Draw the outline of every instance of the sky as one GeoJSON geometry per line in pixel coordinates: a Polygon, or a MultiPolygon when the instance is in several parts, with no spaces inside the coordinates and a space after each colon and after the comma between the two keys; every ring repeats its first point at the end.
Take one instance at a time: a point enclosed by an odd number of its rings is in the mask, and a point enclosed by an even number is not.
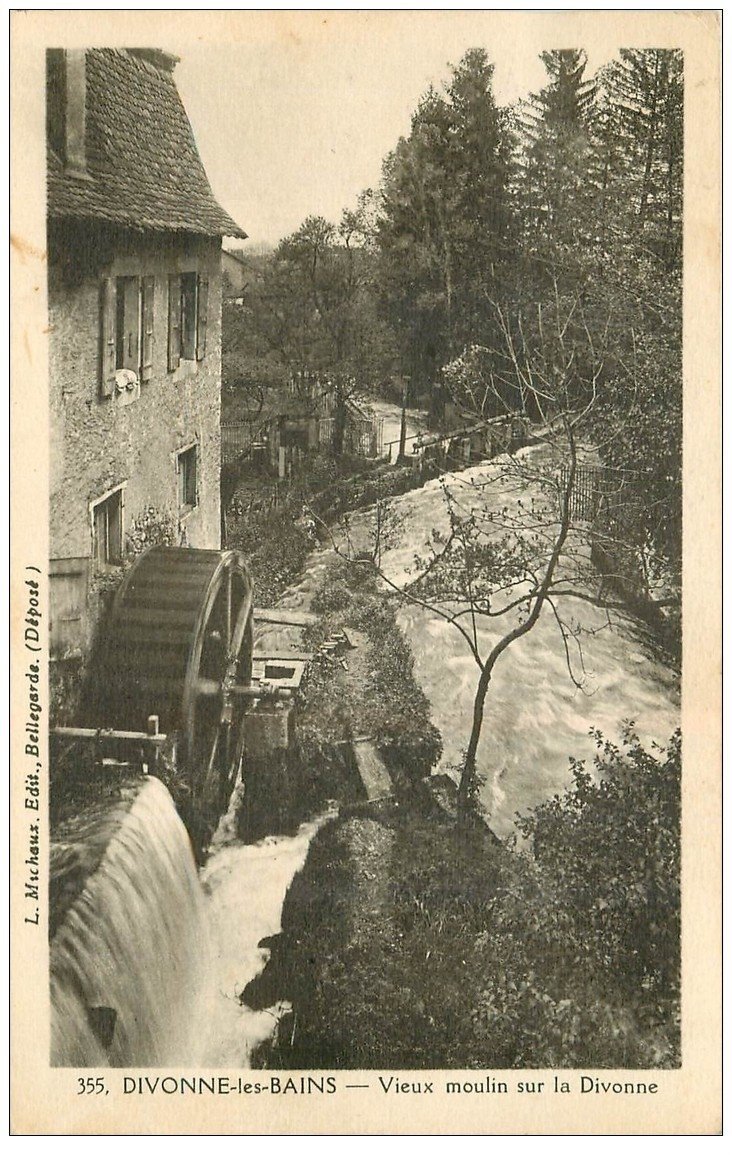
{"type": "Polygon", "coordinates": [[[288,23],[285,15],[268,25],[239,26],[240,38],[227,44],[168,44],[181,57],[175,75],[215,195],[248,234],[251,243],[273,243],[294,230],[311,213],[337,221],[345,207],[354,207],[360,191],[379,182],[382,159],[409,130],[411,114],[429,85],[442,86],[468,47],[483,46],[495,66],[494,90],[498,104],[506,104],[542,87],[546,76],[538,54],[545,47],[587,46],[590,74],[617,51],[588,26],[580,43],[575,26],[568,41],[556,14],[550,25],[540,19],[520,26],[506,24],[504,14],[459,12],[441,13],[318,13],[288,23]]]}

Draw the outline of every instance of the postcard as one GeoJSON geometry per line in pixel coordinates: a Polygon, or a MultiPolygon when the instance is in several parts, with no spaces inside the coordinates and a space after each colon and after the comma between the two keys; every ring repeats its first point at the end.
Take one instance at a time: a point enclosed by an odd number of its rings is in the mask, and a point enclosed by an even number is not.
{"type": "Polygon", "coordinates": [[[713,11],[60,11],[11,14],[11,505],[11,771],[12,1127],[15,1134],[716,1134],[721,1128],[721,639],[720,18],[713,11]]]}

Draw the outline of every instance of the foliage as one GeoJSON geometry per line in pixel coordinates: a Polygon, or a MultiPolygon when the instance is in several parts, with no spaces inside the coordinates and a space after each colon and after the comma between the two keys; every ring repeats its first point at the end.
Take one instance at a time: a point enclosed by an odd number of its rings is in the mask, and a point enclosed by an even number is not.
{"type": "Polygon", "coordinates": [[[253,583],[255,605],[262,607],[272,606],[285,589],[299,574],[306,558],[312,548],[312,543],[304,528],[298,525],[287,511],[272,510],[256,512],[249,512],[239,517],[229,516],[228,547],[242,550],[246,554],[253,583]]]}
{"type": "Polygon", "coordinates": [[[169,510],[159,510],[154,507],[148,507],[141,515],[133,520],[126,536],[127,555],[129,559],[133,559],[149,548],[158,545],[173,547],[179,544],[179,525],[178,520],[169,510]]]}
{"type": "Polygon", "coordinates": [[[457,840],[451,826],[426,822],[415,814],[360,821],[347,818],[317,835],[304,871],[286,901],[283,923],[293,956],[291,988],[297,1019],[295,1048],[276,1057],[283,1065],[345,1068],[668,1067],[679,1063],[679,847],[680,749],[676,735],[665,752],[643,750],[630,729],[620,749],[597,737],[600,750],[593,773],[574,763],[574,786],[524,819],[521,824],[529,843],[520,851],[503,848],[477,830],[457,840]]]}
{"type": "Polygon", "coordinates": [[[481,298],[495,283],[497,269],[509,243],[511,219],[507,190],[509,143],[504,114],[496,107],[492,91],[493,68],[483,48],[467,51],[442,94],[431,88],[422,99],[414,115],[409,136],[401,139],[384,162],[375,235],[379,256],[377,290],[383,312],[399,337],[404,373],[417,389],[431,382],[440,365],[449,358],[458,343],[478,336],[484,314],[481,298]]]}
{"type": "Polygon", "coordinates": [[[482,943],[491,968],[474,1012],[476,1035],[514,1053],[516,1063],[540,1066],[675,1066],[679,1057],[680,910],[680,739],[674,734],[666,751],[646,752],[630,727],[620,749],[596,734],[599,751],[593,774],[581,763],[573,762],[574,787],[543,804],[517,824],[531,842],[532,852],[496,902],[488,939],[482,943]]]}
{"type": "Polygon", "coordinates": [[[405,784],[428,774],[441,755],[441,738],[430,720],[430,704],[415,681],[412,654],[397,624],[394,605],[375,589],[373,573],[367,568],[335,565],[326,574],[313,601],[313,609],[324,617],[307,635],[308,644],[316,647],[322,641],[344,629],[361,630],[370,643],[365,653],[354,654],[346,665],[354,665],[354,677],[347,676],[338,666],[316,668],[305,691],[305,708],[299,725],[302,741],[325,752],[327,747],[359,735],[372,735],[386,763],[405,784]]]}

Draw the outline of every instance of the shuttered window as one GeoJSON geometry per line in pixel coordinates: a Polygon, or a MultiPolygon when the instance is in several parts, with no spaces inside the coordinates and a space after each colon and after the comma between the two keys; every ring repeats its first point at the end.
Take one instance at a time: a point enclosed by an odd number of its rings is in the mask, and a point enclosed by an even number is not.
{"type": "Polygon", "coordinates": [[[197,327],[196,356],[197,360],[201,360],[205,357],[206,349],[208,314],[209,283],[208,278],[199,276],[198,281],[197,308],[197,327]]]}
{"type": "Polygon", "coordinates": [[[140,368],[140,278],[132,276],[116,278],[116,369],[129,369],[139,374],[140,368]]]}
{"type": "Polygon", "coordinates": [[[120,488],[92,506],[93,540],[93,555],[97,568],[121,564],[123,539],[122,533],[123,523],[123,489],[120,488]]]}
{"type": "Polygon", "coordinates": [[[197,313],[196,305],[197,297],[197,275],[193,273],[181,274],[181,359],[194,360],[196,353],[197,313]]]}
{"type": "Polygon", "coordinates": [[[170,371],[176,370],[181,360],[203,360],[206,354],[209,305],[209,279],[193,271],[169,276],[168,366],[170,371]]]}
{"type": "Polygon", "coordinates": [[[177,459],[178,477],[178,487],[179,505],[182,510],[193,508],[198,502],[197,473],[197,456],[198,452],[197,445],[192,446],[178,455],[177,459]]]}

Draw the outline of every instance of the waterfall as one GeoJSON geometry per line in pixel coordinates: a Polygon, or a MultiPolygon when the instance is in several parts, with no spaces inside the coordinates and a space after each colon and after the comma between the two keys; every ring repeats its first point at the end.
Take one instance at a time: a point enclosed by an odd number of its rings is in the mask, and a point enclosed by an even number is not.
{"type": "MultiPolygon", "coordinates": [[[[118,820],[98,863],[60,923],[50,947],[51,1017],[51,1061],[54,1066],[158,1066],[197,1063],[196,1043],[201,1029],[196,1013],[209,963],[209,943],[205,907],[188,836],[166,788],[155,778],[146,779],[131,806],[118,820]]],[[[109,814],[98,820],[99,827],[109,826],[109,814]]]]}
{"type": "Polygon", "coordinates": [[[248,983],[262,972],[270,956],[269,948],[260,946],[260,941],[280,933],[282,910],[286,894],[294,876],[304,865],[310,843],[320,827],[336,814],[333,807],[316,818],[302,824],[294,835],[269,836],[254,844],[244,844],[227,832],[223,823],[209,859],[202,872],[202,884],[208,899],[208,909],[215,946],[211,963],[208,1003],[204,1017],[206,1024],[202,1060],[205,1067],[249,1067],[255,1047],[273,1036],[280,1016],[290,1005],[281,1003],[257,1012],[249,1008],[241,997],[248,983]]]}

